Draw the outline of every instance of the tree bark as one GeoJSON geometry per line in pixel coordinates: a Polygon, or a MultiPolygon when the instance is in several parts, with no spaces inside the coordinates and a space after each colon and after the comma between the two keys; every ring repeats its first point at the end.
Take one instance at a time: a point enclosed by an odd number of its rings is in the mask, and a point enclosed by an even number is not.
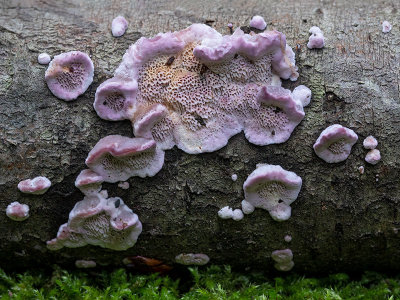
{"type": "Polygon", "coordinates": [[[272,250],[290,248],[294,253],[295,272],[322,272],[400,269],[400,215],[399,211],[400,193],[400,108],[399,89],[400,38],[398,25],[400,5],[398,1],[369,0],[277,1],[191,1],[172,0],[166,1],[55,1],[1,0],[0,16],[0,208],[3,213],[10,202],[17,201],[30,205],[30,219],[16,223],[0,213],[0,268],[21,268],[58,264],[69,266],[77,259],[93,259],[100,264],[121,265],[123,257],[139,255],[156,258],[172,264],[179,253],[205,253],[211,258],[211,263],[273,270],[272,250]],[[92,106],[97,86],[112,75],[129,45],[142,36],[150,37],[160,32],[181,30],[193,23],[208,23],[223,34],[229,34],[228,23],[233,23],[234,27],[247,25],[254,14],[264,16],[270,29],[276,29],[286,34],[288,43],[295,51],[300,77],[296,82],[285,82],[284,86],[291,89],[300,84],[310,87],[313,93],[312,103],[305,108],[306,116],[286,143],[261,147],[252,145],[240,134],[232,138],[226,147],[213,153],[189,155],[175,148],[166,152],[165,165],[156,176],[149,178],[129,178],[130,189],[122,190],[115,184],[103,184],[111,196],[120,196],[139,217],[143,225],[143,231],[134,247],[121,252],[93,246],[55,251],[46,250],[46,241],[55,237],[59,226],[67,221],[69,212],[84,196],[74,187],[74,180],[83,168],[87,154],[100,138],[110,134],[133,135],[129,122],[107,122],[98,117],[92,106]],[[278,164],[302,177],[303,185],[299,197],[292,205],[292,216],[287,222],[275,223],[266,211],[259,209],[239,222],[219,219],[216,211],[227,205],[238,209],[244,196],[242,184],[258,163],[278,164]],[[54,97],[48,89],[44,80],[45,67],[37,63],[38,54],[45,51],[52,56],[70,50],[79,50],[90,54],[95,66],[95,79],[87,92],[76,101],[65,102],[54,97]],[[351,128],[360,136],[348,159],[341,163],[327,164],[315,155],[312,146],[322,130],[335,123],[351,128]],[[54,184],[44,196],[30,196],[17,191],[17,182],[40,175],[48,177],[54,184]],[[367,152],[362,146],[362,140],[370,134],[378,138],[382,161],[374,166],[365,163],[364,158],[367,152]],[[323,29],[327,45],[321,50],[306,49],[309,28],[315,25],[323,29]],[[120,38],[112,37],[110,27],[112,19],[121,13],[130,22],[126,34],[120,38]],[[395,26],[389,34],[383,34],[381,24],[386,19],[395,26]],[[287,233],[293,238],[289,244],[283,240],[287,233]],[[365,174],[359,174],[358,166],[365,166],[365,174]],[[238,174],[238,181],[231,181],[231,174],[238,174]]]}

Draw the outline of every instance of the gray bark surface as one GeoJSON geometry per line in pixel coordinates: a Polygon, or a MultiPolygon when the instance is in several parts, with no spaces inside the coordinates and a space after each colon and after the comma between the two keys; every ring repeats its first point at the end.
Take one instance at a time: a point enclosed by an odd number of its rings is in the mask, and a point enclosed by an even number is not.
{"type": "Polygon", "coordinates": [[[399,89],[400,60],[399,1],[366,0],[280,1],[192,1],[171,0],[167,1],[27,1],[0,1],[0,202],[0,268],[21,268],[59,264],[70,267],[76,259],[92,259],[101,264],[121,265],[121,258],[138,255],[155,258],[171,263],[179,253],[206,253],[211,259],[211,263],[273,270],[271,252],[277,249],[292,248],[296,272],[321,272],[375,270],[400,270],[400,191],[400,108],[399,89]],[[55,251],[47,250],[45,242],[55,237],[59,226],[67,221],[69,212],[84,196],[74,187],[74,180],[83,168],[87,154],[100,138],[110,134],[133,135],[130,122],[108,122],[99,118],[92,107],[96,87],[112,75],[129,45],[142,36],[150,37],[158,33],[183,29],[193,23],[208,22],[220,32],[228,34],[227,23],[232,22],[234,27],[248,25],[251,17],[257,14],[265,17],[269,29],[276,29],[286,34],[289,45],[296,50],[300,76],[299,81],[283,83],[289,89],[301,84],[309,86],[314,94],[311,104],[305,108],[306,116],[286,143],[261,147],[248,143],[242,134],[233,137],[225,148],[213,153],[191,156],[175,148],[167,152],[163,169],[154,178],[129,178],[130,189],[122,190],[115,184],[103,184],[111,196],[120,196],[139,217],[143,225],[143,231],[136,245],[127,251],[119,252],[93,246],[55,251]],[[243,196],[242,183],[260,162],[280,165],[302,177],[303,185],[299,197],[292,205],[292,216],[288,221],[279,223],[272,220],[267,211],[259,209],[239,222],[219,219],[216,212],[225,205],[239,209],[243,196]],[[37,64],[38,53],[46,52],[53,56],[72,49],[89,53],[95,65],[95,80],[83,96],[72,102],[65,102],[54,97],[48,89],[44,80],[44,73],[47,67],[37,64]],[[312,146],[322,130],[335,122],[353,129],[360,137],[348,159],[342,163],[327,164],[315,155],[312,146]],[[44,196],[25,196],[17,190],[17,182],[40,175],[48,177],[54,184],[44,196]],[[383,160],[375,166],[366,164],[362,141],[368,134],[377,137],[383,160]],[[15,222],[7,218],[4,212],[8,204],[14,200],[30,205],[30,218],[23,222],[15,222]],[[318,25],[324,32],[327,41],[324,49],[311,51],[306,48],[309,27],[318,25]],[[120,38],[112,37],[110,27],[112,19],[120,14],[124,15],[130,23],[126,34],[120,38]],[[394,25],[391,33],[383,34],[381,23],[386,19],[394,25]],[[294,239],[288,244],[283,238],[289,233],[294,239]],[[239,175],[236,183],[230,179],[233,173],[239,175]],[[360,175],[358,166],[365,166],[365,173],[360,175]]]}

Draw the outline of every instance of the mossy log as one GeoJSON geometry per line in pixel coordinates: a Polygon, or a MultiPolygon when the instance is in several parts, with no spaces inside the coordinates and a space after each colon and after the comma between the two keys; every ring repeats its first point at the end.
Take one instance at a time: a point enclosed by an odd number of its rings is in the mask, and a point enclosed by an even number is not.
{"type": "Polygon", "coordinates": [[[38,1],[11,0],[0,3],[0,210],[4,212],[8,204],[14,201],[29,204],[31,217],[24,222],[15,222],[0,213],[0,268],[24,268],[57,264],[71,267],[76,259],[92,259],[103,265],[121,265],[123,257],[139,255],[173,263],[175,256],[181,253],[206,253],[211,259],[211,263],[273,270],[272,250],[292,248],[296,272],[319,272],[375,270],[400,270],[400,121],[399,77],[400,71],[400,35],[398,26],[400,3],[396,1],[369,0],[277,1],[195,1],[191,0],[147,1],[38,1]],[[190,155],[175,148],[166,152],[166,160],[162,169],[154,178],[129,178],[130,189],[122,190],[115,184],[103,184],[111,196],[120,196],[139,216],[143,224],[143,231],[134,247],[122,252],[91,246],[49,252],[45,242],[54,237],[60,225],[67,221],[69,210],[84,196],[74,187],[74,179],[84,167],[86,155],[99,139],[110,134],[133,135],[130,122],[108,122],[99,118],[92,106],[97,86],[112,75],[129,45],[142,36],[150,37],[160,32],[180,30],[193,23],[207,23],[222,33],[229,34],[228,22],[235,26],[248,25],[250,18],[256,14],[264,16],[270,29],[276,29],[286,34],[288,44],[295,50],[300,76],[296,82],[284,82],[284,86],[291,89],[300,84],[310,87],[313,93],[312,103],[305,108],[306,116],[286,143],[260,147],[248,143],[242,134],[233,137],[226,147],[213,153],[190,155]],[[303,185],[299,197],[292,205],[292,216],[288,221],[279,223],[273,220],[266,211],[259,209],[239,222],[219,219],[216,212],[226,204],[238,209],[244,196],[242,184],[260,162],[280,165],[302,177],[303,185]],[[46,52],[53,56],[72,49],[89,53],[95,65],[95,80],[83,96],[72,102],[65,102],[54,97],[48,89],[44,80],[45,67],[37,63],[38,53],[46,52]],[[341,163],[327,164],[315,155],[312,146],[322,130],[335,122],[353,129],[360,137],[348,159],[341,163]],[[44,196],[30,196],[17,191],[18,181],[40,175],[49,177],[54,184],[44,196]],[[362,146],[362,139],[371,134],[378,138],[382,159],[375,167],[364,162],[366,151],[362,146]],[[323,29],[326,39],[325,49],[307,50],[308,30],[314,24],[323,29]],[[112,19],[122,13],[130,23],[126,34],[119,38],[112,37],[110,27],[112,19]],[[383,35],[381,23],[385,20],[391,21],[395,28],[389,33],[383,35]],[[286,234],[293,236],[290,243],[283,241],[286,234]],[[358,170],[359,166],[366,167],[363,175],[358,170]],[[231,174],[237,174],[237,181],[232,181],[231,174]]]}

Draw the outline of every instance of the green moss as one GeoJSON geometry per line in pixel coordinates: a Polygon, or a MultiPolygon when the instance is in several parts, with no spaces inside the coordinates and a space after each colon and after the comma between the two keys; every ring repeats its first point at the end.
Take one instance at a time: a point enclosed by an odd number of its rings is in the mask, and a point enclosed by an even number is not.
{"type": "Polygon", "coordinates": [[[243,274],[232,272],[230,267],[212,266],[206,269],[189,268],[193,280],[183,284],[178,280],[174,280],[169,277],[162,277],[156,274],[148,275],[133,275],[122,269],[111,272],[91,270],[88,274],[82,271],[68,272],[64,270],[57,269],[50,274],[39,272],[27,272],[23,274],[7,274],[0,269],[0,299],[186,299],[328,299],[398,299],[400,295],[400,277],[390,278],[378,273],[365,273],[360,279],[353,281],[345,274],[337,274],[322,278],[307,278],[296,275],[290,275],[286,277],[268,278],[259,273],[243,274]]]}

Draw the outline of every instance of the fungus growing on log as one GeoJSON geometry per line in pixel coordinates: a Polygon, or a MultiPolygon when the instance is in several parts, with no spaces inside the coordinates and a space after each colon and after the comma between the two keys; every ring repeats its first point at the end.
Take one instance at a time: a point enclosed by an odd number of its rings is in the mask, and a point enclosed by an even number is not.
{"type": "Polygon", "coordinates": [[[312,96],[311,90],[307,87],[303,85],[300,85],[294,89],[292,93],[292,97],[297,101],[304,107],[305,107],[310,103],[311,99],[311,94],[312,96]]]}
{"type": "Polygon", "coordinates": [[[75,262],[75,266],[78,268],[85,268],[83,269],[90,268],[95,268],[96,266],[96,262],[91,260],[76,260],[75,262]]]}
{"type": "Polygon", "coordinates": [[[71,51],[55,56],[49,65],[45,73],[45,79],[50,90],[56,97],[68,101],[73,100],[85,92],[93,80],[94,71],[94,67],[92,62],[88,55],[79,51],[71,51]]]}
{"type": "Polygon", "coordinates": [[[145,177],[148,176],[153,176],[160,171],[164,162],[164,151],[158,149],[154,140],[142,138],[131,138],[118,135],[112,135],[101,138],[91,151],[90,151],[86,160],[86,165],[93,171],[101,176],[105,182],[114,182],[123,181],[133,176],[145,177]]]}
{"type": "Polygon", "coordinates": [[[385,33],[389,33],[391,31],[392,27],[392,25],[387,21],[383,21],[382,24],[382,32],[385,33]]]}
{"type": "Polygon", "coordinates": [[[251,20],[249,26],[255,28],[259,30],[263,30],[266,29],[267,25],[263,17],[256,15],[257,16],[253,16],[251,20]]]}
{"type": "Polygon", "coordinates": [[[135,136],[154,139],[161,150],[171,149],[174,145],[190,154],[216,151],[226,145],[229,138],[243,130],[247,132],[246,136],[260,145],[284,142],[294,128],[305,115],[301,105],[297,105],[290,92],[279,87],[275,89],[268,85],[280,85],[279,77],[286,79],[296,80],[298,76],[292,49],[286,45],[285,35],[277,31],[267,31],[257,34],[246,34],[239,28],[231,35],[223,36],[212,28],[203,24],[194,24],[186,29],[177,32],[160,34],[153,38],[141,38],[128,49],[115,73],[114,77],[101,85],[96,93],[95,108],[101,118],[117,120],[124,118],[132,120],[135,136]],[[128,83],[133,85],[137,82],[137,89],[128,96],[119,91],[118,106],[122,114],[115,117],[100,111],[100,107],[107,106],[108,102],[103,100],[104,87],[110,83],[123,85],[128,83]],[[279,121],[279,125],[274,125],[275,121],[279,121]],[[263,134],[267,130],[269,134],[263,134]]]}
{"type": "Polygon", "coordinates": [[[242,208],[242,212],[245,214],[250,214],[254,212],[255,208],[251,203],[245,200],[242,200],[241,204],[242,208]]]}
{"type": "Polygon", "coordinates": [[[117,17],[113,19],[111,27],[112,31],[112,35],[115,37],[118,37],[123,36],[128,26],[128,21],[122,16],[117,16],[117,17]]]}
{"type": "Polygon", "coordinates": [[[104,181],[102,176],[99,175],[91,170],[87,169],[84,170],[82,170],[78,176],[75,181],[75,186],[80,189],[82,193],[86,195],[95,194],[101,191],[102,183],[104,181]]]}
{"type": "Polygon", "coordinates": [[[180,264],[187,265],[199,265],[199,266],[207,264],[209,261],[210,260],[208,256],[204,254],[194,254],[191,253],[187,254],[180,254],[175,257],[175,261],[180,264]]]}
{"type": "Polygon", "coordinates": [[[29,194],[40,195],[44,194],[50,187],[51,186],[51,182],[48,178],[41,176],[39,176],[32,179],[27,179],[18,183],[18,188],[21,192],[29,194]]]}
{"type": "Polygon", "coordinates": [[[371,149],[367,154],[364,160],[370,164],[374,165],[378,163],[381,159],[380,151],[377,149],[371,149]]]}
{"type": "Polygon", "coordinates": [[[335,163],[340,162],[346,160],[350,153],[352,146],[357,142],[358,138],[357,134],[352,130],[348,128],[342,126],[338,124],[335,124],[330,126],[323,130],[317,140],[313,146],[314,150],[318,157],[329,163],[335,163]]]}
{"type": "Polygon", "coordinates": [[[21,204],[18,202],[13,202],[9,204],[6,209],[6,215],[11,219],[15,221],[22,221],[26,220],[29,216],[29,206],[25,204],[21,204]]]}
{"type": "Polygon", "coordinates": [[[233,209],[228,206],[226,206],[222,208],[218,211],[218,216],[222,219],[228,219],[232,218],[233,214],[233,209]]]}
{"type": "Polygon", "coordinates": [[[245,200],[253,206],[267,210],[271,216],[276,221],[284,221],[289,219],[291,215],[291,209],[290,204],[296,200],[302,185],[302,179],[293,172],[287,171],[278,165],[258,164],[256,169],[247,178],[243,185],[245,196],[245,200]]]}
{"type": "Polygon", "coordinates": [[[310,49],[319,48],[323,48],[324,46],[324,37],[323,33],[319,27],[315,26],[314,26],[310,28],[309,33],[311,33],[307,46],[310,49]]]}
{"type": "Polygon", "coordinates": [[[133,246],[136,242],[142,230],[142,225],[137,216],[129,207],[124,204],[123,200],[117,197],[106,199],[102,193],[98,193],[87,196],[81,201],[77,202],[69,215],[68,223],[61,225],[56,238],[47,242],[47,247],[51,250],[58,250],[64,247],[74,248],[88,245],[94,245],[115,250],[125,250],[133,246]]]}
{"type": "Polygon", "coordinates": [[[291,250],[289,249],[284,249],[282,250],[277,250],[273,251],[271,255],[272,259],[276,262],[275,267],[278,271],[289,271],[293,268],[294,264],[293,259],[293,254],[291,250]]]}
{"type": "Polygon", "coordinates": [[[373,136],[369,136],[365,138],[363,142],[363,147],[366,149],[375,149],[377,147],[378,143],[377,139],[373,136]]]}
{"type": "Polygon", "coordinates": [[[38,63],[41,64],[45,65],[49,64],[49,63],[51,60],[51,58],[49,54],[45,53],[42,53],[38,55],[38,63]]]}

